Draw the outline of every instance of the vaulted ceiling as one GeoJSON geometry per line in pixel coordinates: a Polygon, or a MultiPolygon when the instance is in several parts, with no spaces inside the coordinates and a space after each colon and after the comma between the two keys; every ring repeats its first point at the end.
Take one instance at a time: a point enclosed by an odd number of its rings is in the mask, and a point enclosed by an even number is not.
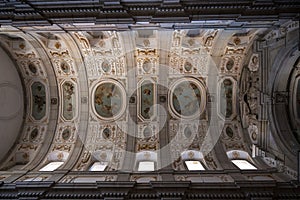
{"type": "Polygon", "coordinates": [[[231,6],[231,2],[215,3],[188,1],[156,1],[150,6],[147,2],[119,1],[102,2],[86,1],[79,7],[77,1],[47,2],[37,1],[3,2],[0,14],[1,75],[0,90],[4,95],[0,98],[1,108],[0,121],[2,141],[0,159],[0,180],[9,183],[21,181],[54,181],[58,183],[78,183],[102,181],[134,181],[138,182],[175,181],[234,183],[239,180],[251,181],[255,180],[266,181],[289,182],[297,179],[297,155],[300,148],[299,141],[300,114],[298,102],[299,98],[299,52],[297,48],[299,29],[297,2],[287,3],[283,1],[247,1],[231,6]],[[265,21],[258,20],[258,15],[264,13],[265,21]],[[218,18],[218,10],[223,10],[218,18]],[[251,171],[243,171],[243,166],[251,171]]]}

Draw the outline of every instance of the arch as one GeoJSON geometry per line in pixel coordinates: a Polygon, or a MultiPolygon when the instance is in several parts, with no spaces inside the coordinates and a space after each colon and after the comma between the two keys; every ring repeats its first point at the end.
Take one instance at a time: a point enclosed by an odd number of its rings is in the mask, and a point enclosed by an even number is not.
{"type": "Polygon", "coordinates": [[[288,155],[288,159],[291,161],[297,158],[297,153],[300,148],[300,146],[295,137],[292,131],[290,120],[290,113],[288,107],[284,104],[287,99],[286,93],[291,92],[289,86],[290,76],[287,76],[287,74],[291,74],[296,62],[300,58],[300,53],[297,48],[294,44],[281,49],[277,54],[272,67],[273,69],[270,78],[268,86],[274,98],[273,104],[268,104],[269,110],[268,115],[270,119],[270,127],[272,134],[273,139],[285,155],[288,155]],[[283,101],[279,100],[283,98],[283,101]]]}

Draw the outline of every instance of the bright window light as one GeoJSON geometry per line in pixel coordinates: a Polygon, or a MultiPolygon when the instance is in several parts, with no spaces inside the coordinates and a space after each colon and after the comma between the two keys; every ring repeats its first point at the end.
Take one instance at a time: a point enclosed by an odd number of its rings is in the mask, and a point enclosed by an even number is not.
{"type": "Polygon", "coordinates": [[[60,167],[64,162],[51,162],[45,166],[38,171],[53,171],[60,167]]]}
{"type": "Polygon", "coordinates": [[[89,171],[104,171],[107,166],[107,162],[96,162],[90,167],[89,171]]]}
{"type": "Polygon", "coordinates": [[[44,179],[41,177],[31,177],[33,178],[28,178],[22,181],[41,181],[44,179]]]}
{"type": "Polygon", "coordinates": [[[251,170],[255,169],[253,170],[257,169],[257,168],[247,161],[245,160],[232,160],[232,161],[239,169],[244,170],[251,170]]]}
{"type": "Polygon", "coordinates": [[[141,161],[143,162],[139,162],[138,171],[154,171],[154,162],[150,161],[141,161]]]}
{"type": "Polygon", "coordinates": [[[200,170],[205,170],[205,169],[199,161],[185,161],[185,163],[189,171],[200,170]]]}

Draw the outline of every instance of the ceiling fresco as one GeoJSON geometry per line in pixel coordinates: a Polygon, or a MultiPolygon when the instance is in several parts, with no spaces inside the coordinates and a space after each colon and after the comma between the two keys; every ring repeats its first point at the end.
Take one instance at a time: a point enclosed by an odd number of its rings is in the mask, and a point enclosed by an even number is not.
{"type": "Polygon", "coordinates": [[[194,116],[203,112],[203,107],[203,103],[200,102],[206,102],[205,92],[203,87],[198,87],[199,83],[196,82],[192,80],[187,80],[189,81],[185,81],[177,83],[174,87],[171,98],[172,99],[171,103],[171,107],[173,108],[177,115],[184,117],[189,117],[194,116]],[[200,108],[200,104],[201,106],[202,108],[200,108]]]}
{"type": "Polygon", "coordinates": [[[125,99],[121,92],[122,88],[119,86],[113,83],[109,82],[104,82],[106,83],[100,83],[97,87],[95,91],[94,98],[94,103],[96,112],[101,116],[99,117],[107,118],[111,118],[119,114],[120,114],[121,110],[123,104],[125,104],[125,99]]]}

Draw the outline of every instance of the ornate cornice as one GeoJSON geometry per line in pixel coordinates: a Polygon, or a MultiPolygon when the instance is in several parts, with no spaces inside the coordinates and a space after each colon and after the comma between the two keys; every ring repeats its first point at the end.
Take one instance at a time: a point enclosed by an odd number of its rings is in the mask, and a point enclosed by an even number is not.
{"type": "Polygon", "coordinates": [[[0,187],[1,192],[0,199],[10,198],[13,199],[69,199],[97,199],[101,198],[108,199],[183,199],[243,199],[247,198],[264,199],[296,199],[300,197],[299,186],[291,183],[276,183],[272,181],[265,181],[264,183],[253,181],[238,182],[232,183],[207,183],[179,182],[166,182],[163,181],[159,182],[140,183],[132,182],[107,182],[85,183],[70,184],[50,182],[30,182],[26,183],[22,182],[17,182],[12,184],[2,183],[0,187]]]}
{"type": "Polygon", "coordinates": [[[236,22],[261,21],[262,18],[265,21],[275,21],[287,19],[298,20],[299,16],[300,2],[296,1],[234,1],[230,0],[224,1],[211,1],[185,0],[181,1],[177,0],[137,1],[124,0],[104,1],[42,1],[25,0],[21,1],[14,1],[10,2],[4,1],[0,4],[0,25],[28,26],[34,26],[60,24],[85,23],[106,24],[133,24],[141,22],[152,23],[188,23],[197,21],[224,20],[232,20],[236,22]]]}

